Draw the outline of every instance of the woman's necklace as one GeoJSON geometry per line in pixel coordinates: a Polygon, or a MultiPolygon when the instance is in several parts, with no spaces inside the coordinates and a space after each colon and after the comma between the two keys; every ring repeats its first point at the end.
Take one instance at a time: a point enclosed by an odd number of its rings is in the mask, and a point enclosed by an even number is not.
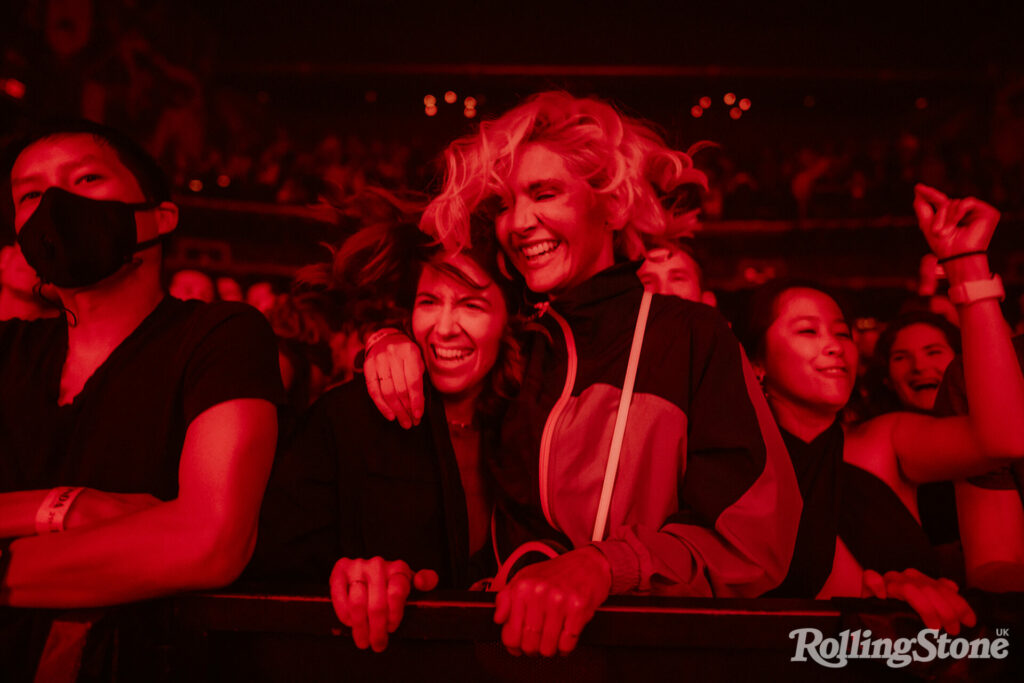
{"type": "Polygon", "coordinates": [[[461,434],[469,432],[475,432],[479,430],[479,428],[475,419],[468,422],[464,422],[448,419],[447,423],[453,434],[461,434]]]}

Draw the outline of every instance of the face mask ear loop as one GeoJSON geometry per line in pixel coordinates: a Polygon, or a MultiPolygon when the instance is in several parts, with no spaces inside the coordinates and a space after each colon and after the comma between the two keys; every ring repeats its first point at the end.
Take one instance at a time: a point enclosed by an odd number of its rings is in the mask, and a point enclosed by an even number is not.
{"type": "Polygon", "coordinates": [[[77,317],[74,312],[64,306],[61,299],[53,300],[43,295],[42,291],[43,283],[38,281],[33,287],[33,294],[40,299],[63,312],[68,318],[68,323],[71,328],[77,326],[77,317]]]}

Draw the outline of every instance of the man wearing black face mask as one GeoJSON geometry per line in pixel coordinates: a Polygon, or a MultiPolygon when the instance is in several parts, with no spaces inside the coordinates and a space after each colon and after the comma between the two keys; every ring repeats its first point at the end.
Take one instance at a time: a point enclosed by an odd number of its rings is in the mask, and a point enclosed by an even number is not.
{"type": "Polygon", "coordinates": [[[160,283],[160,240],[175,228],[178,215],[155,164],[140,149],[114,132],[88,123],[43,132],[18,145],[9,165],[15,228],[24,257],[58,296],[65,315],[49,321],[0,323],[0,605],[54,607],[107,605],[229,583],[241,572],[252,551],[260,502],[271,464],[277,433],[275,404],[283,400],[274,339],[267,322],[254,310],[241,304],[184,302],[165,296],[160,283]]]}

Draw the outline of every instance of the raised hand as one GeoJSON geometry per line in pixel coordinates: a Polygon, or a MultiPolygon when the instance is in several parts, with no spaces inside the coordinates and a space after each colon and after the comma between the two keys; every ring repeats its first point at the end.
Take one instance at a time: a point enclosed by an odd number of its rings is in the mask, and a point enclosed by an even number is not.
{"type": "Polygon", "coordinates": [[[397,332],[385,337],[371,347],[366,354],[364,364],[364,374],[368,392],[380,412],[389,420],[397,420],[403,428],[408,429],[419,422],[424,412],[424,395],[422,378],[425,368],[419,347],[404,334],[397,332]]]}
{"type": "Polygon", "coordinates": [[[438,573],[428,569],[413,572],[405,561],[386,561],[379,556],[368,560],[343,558],[336,563],[330,578],[331,600],[339,620],[350,628],[355,645],[361,649],[371,648],[376,652],[381,652],[387,647],[389,634],[395,631],[403,618],[406,601],[412,588],[423,591],[434,589],[438,582],[438,573]]]}
{"type": "Polygon", "coordinates": [[[495,623],[504,624],[501,641],[510,652],[551,656],[557,652],[568,654],[576,645],[582,630],[608,595],[611,587],[611,572],[607,561],[598,549],[587,546],[526,567],[518,572],[509,584],[500,591],[496,599],[495,623]]]}
{"type": "Polygon", "coordinates": [[[940,259],[945,259],[963,254],[986,251],[1000,216],[999,211],[987,203],[972,197],[957,200],[951,199],[941,192],[922,184],[916,184],[915,190],[914,208],[921,230],[934,254],[940,259]]]}
{"type": "Polygon", "coordinates": [[[913,568],[900,571],[888,571],[884,576],[872,570],[864,570],[862,585],[862,597],[870,597],[898,599],[908,603],[922,619],[927,627],[933,629],[942,628],[951,635],[957,635],[960,631],[961,624],[971,628],[976,624],[976,617],[966,600],[959,595],[957,583],[945,578],[933,579],[913,568]]]}

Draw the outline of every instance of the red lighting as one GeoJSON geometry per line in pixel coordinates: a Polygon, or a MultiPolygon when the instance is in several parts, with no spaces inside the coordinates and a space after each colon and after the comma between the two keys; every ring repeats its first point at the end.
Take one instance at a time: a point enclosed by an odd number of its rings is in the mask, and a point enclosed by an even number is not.
{"type": "Polygon", "coordinates": [[[225,174],[219,174],[216,181],[218,186],[222,188],[227,188],[230,184],[231,180],[229,176],[225,174]]]}
{"type": "Polygon", "coordinates": [[[707,96],[702,96],[699,101],[699,106],[704,109],[708,109],[712,104],[712,99],[707,96]]]}
{"type": "Polygon", "coordinates": [[[735,94],[731,92],[724,94],[723,101],[727,106],[731,106],[735,104],[737,98],[735,94]]]}
{"type": "Polygon", "coordinates": [[[436,106],[431,105],[425,107],[425,112],[428,117],[436,116],[438,110],[436,106]]]}
{"type": "Polygon", "coordinates": [[[364,98],[367,103],[373,103],[377,102],[378,98],[378,93],[374,90],[369,90],[364,93],[364,98]]]}
{"type": "Polygon", "coordinates": [[[813,108],[816,104],[816,98],[812,95],[806,95],[803,99],[803,105],[808,108],[813,108]]]}
{"type": "Polygon", "coordinates": [[[915,107],[920,110],[926,109],[929,103],[927,99],[923,97],[918,97],[915,101],[915,107]]]}
{"type": "Polygon", "coordinates": [[[477,113],[475,109],[466,107],[463,113],[466,118],[474,118],[477,113]]]}
{"type": "Polygon", "coordinates": [[[4,93],[15,99],[21,99],[25,96],[26,88],[24,83],[14,78],[10,78],[2,81],[2,86],[4,93]]]}
{"type": "Polygon", "coordinates": [[[193,179],[188,183],[188,187],[192,192],[197,193],[202,191],[204,186],[201,180],[197,179],[193,179]]]}
{"type": "Polygon", "coordinates": [[[732,107],[729,113],[730,117],[734,120],[738,120],[742,115],[742,111],[737,107],[732,107]]]}
{"type": "Polygon", "coordinates": [[[751,100],[747,98],[742,98],[738,104],[739,108],[743,111],[748,111],[751,106],[751,100]]]}
{"type": "Polygon", "coordinates": [[[475,109],[477,104],[477,99],[471,96],[464,99],[464,104],[466,109],[475,109]]]}
{"type": "Polygon", "coordinates": [[[699,118],[703,116],[704,110],[701,105],[695,105],[690,109],[691,116],[695,118],[699,118]]]}
{"type": "Polygon", "coordinates": [[[423,102],[426,107],[431,107],[435,106],[437,101],[435,95],[429,94],[423,98],[423,102]]]}
{"type": "Polygon", "coordinates": [[[454,91],[450,90],[444,94],[444,99],[446,103],[451,104],[457,101],[457,95],[454,91]]]}

